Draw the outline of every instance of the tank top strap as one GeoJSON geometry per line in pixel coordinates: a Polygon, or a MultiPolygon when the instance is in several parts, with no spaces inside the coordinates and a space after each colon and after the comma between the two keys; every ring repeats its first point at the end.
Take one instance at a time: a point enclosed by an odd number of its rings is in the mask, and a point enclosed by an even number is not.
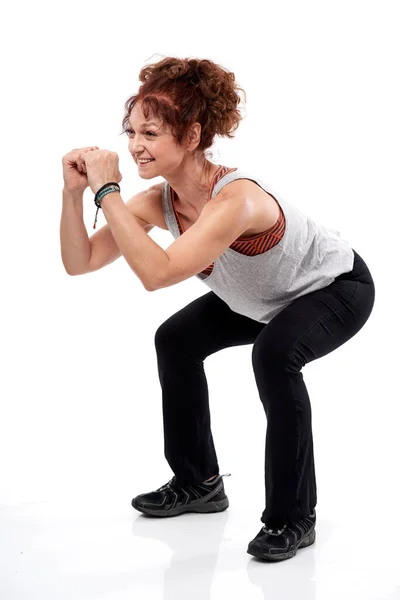
{"type": "Polygon", "coordinates": [[[220,180],[223,177],[228,173],[232,172],[237,170],[237,168],[231,168],[221,165],[220,164],[219,168],[214,175],[211,183],[210,188],[208,199],[208,201],[210,200],[213,192],[214,188],[220,180]]]}

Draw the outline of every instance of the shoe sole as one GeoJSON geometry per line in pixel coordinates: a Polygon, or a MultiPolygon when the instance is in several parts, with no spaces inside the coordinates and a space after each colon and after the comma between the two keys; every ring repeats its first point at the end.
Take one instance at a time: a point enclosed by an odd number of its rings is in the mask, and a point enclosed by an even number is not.
{"type": "Polygon", "coordinates": [[[315,542],[316,537],[315,526],[312,531],[305,537],[291,550],[285,553],[275,554],[268,554],[252,548],[250,543],[248,548],[247,553],[257,558],[268,560],[276,561],[291,558],[296,555],[298,549],[309,546],[315,542]]]}
{"type": "Polygon", "coordinates": [[[197,505],[193,503],[187,504],[189,505],[180,506],[167,510],[162,510],[152,509],[142,506],[136,504],[134,498],[131,503],[132,507],[141,512],[148,515],[160,517],[168,517],[180,515],[180,514],[189,512],[200,513],[211,513],[225,511],[229,505],[228,497],[227,497],[219,501],[211,502],[213,501],[197,505]]]}

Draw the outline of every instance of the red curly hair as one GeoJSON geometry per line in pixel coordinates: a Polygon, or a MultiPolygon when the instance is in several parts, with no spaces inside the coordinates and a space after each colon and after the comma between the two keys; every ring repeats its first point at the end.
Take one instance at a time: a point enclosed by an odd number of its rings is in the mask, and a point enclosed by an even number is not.
{"type": "Polygon", "coordinates": [[[243,89],[237,85],[234,74],[208,59],[166,57],[160,61],[143,67],[140,72],[139,79],[142,83],[137,94],[130,97],[125,104],[125,114],[122,122],[123,134],[129,129],[129,118],[133,107],[138,101],[142,102],[142,109],[146,119],[151,115],[159,118],[163,124],[169,126],[179,146],[185,140],[192,124],[198,122],[201,126],[201,138],[196,150],[204,151],[212,145],[216,135],[233,138],[233,132],[237,129],[242,118],[238,106],[241,101],[238,91],[242,91],[246,102],[246,95],[243,89]]]}

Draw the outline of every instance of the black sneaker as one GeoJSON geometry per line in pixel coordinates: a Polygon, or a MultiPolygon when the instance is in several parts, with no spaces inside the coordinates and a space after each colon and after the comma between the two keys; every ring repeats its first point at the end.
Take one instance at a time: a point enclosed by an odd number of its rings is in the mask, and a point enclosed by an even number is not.
{"type": "Polygon", "coordinates": [[[229,473],[222,475],[217,475],[210,482],[193,485],[177,486],[175,476],[166,484],[155,491],[139,495],[132,499],[131,506],[141,512],[148,515],[164,517],[175,516],[187,512],[208,513],[225,511],[229,505],[228,498],[225,493],[222,477],[232,475],[229,473]]]}
{"type": "Polygon", "coordinates": [[[253,540],[249,543],[247,552],[253,556],[263,559],[272,560],[281,560],[293,557],[299,549],[313,544],[316,536],[315,532],[316,516],[316,512],[314,507],[313,513],[309,516],[291,525],[285,525],[280,529],[270,529],[265,525],[253,540]]]}

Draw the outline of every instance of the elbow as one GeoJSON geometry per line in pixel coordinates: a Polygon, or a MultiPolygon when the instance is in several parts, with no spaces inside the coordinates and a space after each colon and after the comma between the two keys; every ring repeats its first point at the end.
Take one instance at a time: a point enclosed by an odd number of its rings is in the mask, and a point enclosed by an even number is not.
{"type": "Polygon", "coordinates": [[[64,265],[65,272],[70,276],[76,276],[85,274],[89,271],[86,270],[82,271],[74,271],[68,270],[64,265]]]}
{"type": "Polygon", "coordinates": [[[150,284],[145,284],[144,282],[144,289],[145,287],[146,291],[151,292],[155,291],[159,288],[155,286],[150,284]]]}
{"type": "Polygon", "coordinates": [[[159,281],[155,281],[154,279],[151,281],[143,282],[143,284],[146,290],[150,292],[156,291],[157,290],[163,287],[162,283],[159,281]]]}
{"type": "Polygon", "coordinates": [[[146,291],[152,292],[157,290],[163,287],[162,282],[157,278],[153,276],[149,279],[144,278],[142,279],[142,283],[146,291]]]}
{"type": "Polygon", "coordinates": [[[155,291],[156,287],[155,287],[153,282],[146,280],[145,278],[139,277],[138,272],[132,269],[136,276],[138,277],[142,284],[145,290],[149,292],[154,291],[155,291]]]}
{"type": "Polygon", "coordinates": [[[69,270],[68,270],[65,268],[66,273],[70,276],[76,276],[81,274],[81,272],[73,272],[69,270]]]}

